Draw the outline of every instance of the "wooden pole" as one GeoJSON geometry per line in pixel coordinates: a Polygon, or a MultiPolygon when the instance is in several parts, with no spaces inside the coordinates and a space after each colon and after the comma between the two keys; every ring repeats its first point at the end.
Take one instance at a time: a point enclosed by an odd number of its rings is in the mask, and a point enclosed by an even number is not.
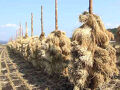
{"type": "Polygon", "coordinates": [[[43,7],[41,5],[41,34],[45,33],[43,31],[43,7]]]}
{"type": "Polygon", "coordinates": [[[10,38],[10,41],[13,41],[12,35],[10,38]]]}
{"type": "Polygon", "coordinates": [[[23,36],[23,29],[21,25],[22,33],[22,38],[23,36]]]}
{"type": "Polygon", "coordinates": [[[18,36],[17,37],[18,34],[16,29],[16,40],[18,36]]]}
{"type": "Polygon", "coordinates": [[[55,30],[58,30],[58,9],[57,4],[57,0],[55,0],[55,30]]]}
{"type": "Polygon", "coordinates": [[[19,30],[17,30],[17,37],[19,37],[19,30]]]}
{"type": "Polygon", "coordinates": [[[26,30],[25,37],[28,37],[28,33],[27,22],[26,23],[26,30]]]}
{"type": "Polygon", "coordinates": [[[43,30],[43,7],[41,5],[41,34],[39,38],[41,42],[45,37],[45,34],[43,30]]]}
{"type": "Polygon", "coordinates": [[[92,14],[93,12],[93,0],[89,0],[89,13],[92,14]]]}
{"type": "Polygon", "coordinates": [[[20,24],[19,36],[21,37],[22,30],[21,23],[20,24]]]}
{"type": "Polygon", "coordinates": [[[31,13],[31,38],[33,35],[33,13],[31,13]]]}

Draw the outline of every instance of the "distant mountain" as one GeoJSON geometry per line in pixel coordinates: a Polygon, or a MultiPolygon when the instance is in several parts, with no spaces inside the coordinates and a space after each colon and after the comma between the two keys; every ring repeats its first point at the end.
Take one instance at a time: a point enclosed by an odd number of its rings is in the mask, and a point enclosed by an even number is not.
{"type": "Polygon", "coordinates": [[[0,41],[0,44],[7,44],[7,41],[0,41]]]}

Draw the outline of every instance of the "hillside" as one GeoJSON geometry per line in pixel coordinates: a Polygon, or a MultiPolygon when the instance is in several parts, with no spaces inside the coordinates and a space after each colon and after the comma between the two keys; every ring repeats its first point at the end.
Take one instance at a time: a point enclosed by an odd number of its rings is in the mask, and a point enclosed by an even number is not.
{"type": "Polygon", "coordinates": [[[116,36],[117,28],[112,28],[108,29],[108,30],[113,33],[116,38],[116,36]]]}

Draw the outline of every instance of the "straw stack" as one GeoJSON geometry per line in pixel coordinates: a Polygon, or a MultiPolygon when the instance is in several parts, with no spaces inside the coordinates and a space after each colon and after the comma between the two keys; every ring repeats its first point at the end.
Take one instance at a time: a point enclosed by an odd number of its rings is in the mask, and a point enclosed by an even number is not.
{"type": "MultiPolygon", "coordinates": [[[[84,23],[83,24],[82,26],[74,31],[72,38],[72,49],[71,51],[72,55],[72,59],[70,64],[69,65],[69,77],[70,81],[74,84],[74,90],[82,90],[88,88],[94,90],[101,87],[109,82],[113,76],[118,74],[119,73],[117,68],[116,65],[116,51],[109,43],[111,37],[107,30],[105,29],[104,25],[101,20],[100,17],[92,13],[91,9],[90,8],[89,12],[85,12],[81,15],[79,17],[80,22],[84,23]]],[[[93,0],[90,0],[90,5],[91,5],[91,1],[93,0]]],[[[92,6],[89,7],[91,8],[92,6]]]]}

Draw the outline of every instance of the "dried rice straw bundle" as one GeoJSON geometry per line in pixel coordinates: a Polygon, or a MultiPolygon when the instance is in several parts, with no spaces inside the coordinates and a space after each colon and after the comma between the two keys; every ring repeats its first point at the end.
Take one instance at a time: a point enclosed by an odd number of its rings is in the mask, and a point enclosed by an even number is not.
{"type": "Polygon", "coordinates": [[[100,17],[94,14],[92,15],[95,17],[100,28],[100,30],[101,30],[107,34],[109,38],[109,40],[114,40],[114,36],[110,31],[106,30],[104,24],[100,18],[100,17]]]}
{"type": "Polygon", "coordinates": [[[110,45],[109,47],[105,49],[98,47],[97,46],[94,54],[94,62],[93,71],[93,75],[91,76],[93,76],[92,80],[95,85],[91,87],[96,88],[101,86],[98,85],[102,85],[102,83],[106,84],[110,81],[112,76],[117,75],[119,73],[117,68],[116,67],[116,60],[115,53],[113,49],[112,50],[110,45]],[[97,79],[96,76],[97,78],[96,74],[97,72],[97,75],[103,75],[101,79],[100,81],[99,79],[99,83],[95,81],[98,80],[97,79]],[[97,85],[95,84],[95,83],[97,83],[97,85]],[[115,57],[112,57],[113,56],[115,57]]]}
{"type": "MultiPolygon", "coordinates": [[[[67,75],[68,73],[67,69],[68,63],[68,62],[71,58],[70,51],[71,53],[71,42],[69,38],[65,35],[65,33],[59,30],[58,29],[58,20],[57,16],[58,18],[57,9],[57,0],[55,0],[55,31],[54,31],[48,35],[48,37],[41,43],[40,52],[39,50],[39,55],[38,55],[40,59],[39,60],[38,62],[41,63],[38,65],[42,65],[40,67],[44,69],[44,71],[48,73],[49,74],[54,74],[52,73],[58,74],[62,74],[67,75]]],[[[41,19],[42,28],[41,29],[43,33],[43,26],[42,21],[41,19]]],[[[42,8],[41,6],[41,10],[42,12],[42,8]]],[[[41,11],[41,15],[42,17],[42,13],[41,11]]]]}
{"type": "Polygon", "coordinates": [[[14,52],[17,53],[19,53],[21,45],[20,43],[20,39],[18,39],[12,43],[12,47],[14,52]]]}
{"type": "Polygon", "coordinates": [[[103,31],[106,29],[101,29],[102,25],[101,27],[98,22],[94,16],[93,15],[89,15],[88,21],[85,23],[92,28],[94,36],[95,36],[95,41],[98,46],[102,47],[106,47],[109,43],[109,40],[110,42],[108,35],[103,31]]]}
{"type": "Polygon", "coordinates": [[[95,37],[93,35],[91,30],[93,30],[91,28],[86,25],[83,25],[83,26],[75,30],[72,37],[72,41],[77,41],[80,46],[81,44],[81,47],[85,47],[89,50],[92,51],[90,50],[95,51],[93,49],[95,48],[93,48],[95,45],[95,37]]]}
{"type": "MultiPolygon", "coordinates": [[[[86,27],[87,28],[88,26],[91,30],[92,28],[91,33],[92,38],[93,36],[93,42],[95,38],[95,43],[100,46],[103,47],[107,46],[109,43],[109,38],[107,34],[103,32],[105,32],[104,25],[103,28],[101,23],[100,25],[100,19],[96,19],[97,16],[92,14],[87,13],[89,12],[84,12],[83,14],[79,16],[80,23],[81,22],[84,24],[79,28],[83,28],[82,29],[86,27]]],[[[73,40],[76,40],[74,38],[76,37],[73,32],[73,40]]]]}
{"type": "MultiPolygon", "coordinates": [[[[40,37],[38,41],[37,39],[36,46],[36,52],[35,50],[36,54],[36,61],[35,59],[36,64],[33,66],[38,66],[36,67],[42,69],[40,70],[44,69],[46,69],[44,68],[46,67],[42,68],[44,65],[40,63],[44,61],[44,58],[48,59],[47,58],[45,54],[46,50],[47,52],[48,46],[46,42],[45,43],[46,39],[47,38],[42,39],[44,38],[40,39],[40,37]]],[[[43,71],[44,71],[45,70],[43,70],[43,71]]]]}
{"type": "Polygon", "coordinates": [[[109,55],[109,56],[111,59],[109,63],[112,69],[115,74],[116,75],[120,74],[119,73],[118,69],[116,65],[117,61],[116,56],[116,50],[110,45],[108,45],[106,49],[108,51],[109,55]]]}
{"type": "Polygon", "coordinates": [[[109,40],[114,40],[115,38],[112,32],[111,32],[107,30],[105,31],[109,38],[109,40]]]}
{"type": "Polygon", "coordinates": [[[22,47],[21,53],[25,60],[28,60],[28,55],[30,54],[27,53],[28,47],[29,42],[31,38],[29,37],[26,38],[26,37],[22,39],[21,44],[21,49],[22,47]]]}
{"type": "Polygon", "coordinates": [[[76,88],[80,88],[78,90],[82,90],[83,88],[87,88],[90,82],[88,80],[90,70],[91,72],[91,67],[93,67],[93,61],[92,52],[87,50],[87,48],[83,47],[80,45],[75,41],[73,41],[72,44],[72,49],[71,51],[73,56],[72,56],[73,58],[71,62],[68,67],[69,69],[69,78],[71,82],[73,82],[75,86],[74,85],[74,90],[77,90],[76,88]]]}
{"type": "Polygon", "coordinates": [[[80,28],[76,29],[72,37],[73,42],[72,43],[72,51],[71,49],[73,59],[72,59],[70,64],[69,67],[69,77],[71,81],[75,85],[74,89],[77,90],[77,89],[79,90],[87,88],[94,89],[100,88],[102,85],[108,83],[111,79],[111,77],[118,74],[118,70],[116,66],[116,52],[114,48],[109,44],[110,39],[110,35],[108,31],[105,28],[102,22],[98,16],[90,14],[86,12],[84,12],[79,18],[80,20],[83,24],[80,28]]]}
{"type": "Polygon", "coordinates": [[[16,45],[15,41],[10,41],[12,42],[8,42],[7,45],[8,49],[10,49],[12,53],[13,52],[14,52],[16,45]]]}
{"type": "Polygon", "coordinates": [[[33,65],[34,66],[36,67],[36,64],[35,64],[37,57],[37,51],[36,53],[38,43],[39,41],[39,37],[35,36],[32,36],[29,42],[27,47],[28,59],[33,65]]]}
{"type": "Polygon", "coordinates": [[[46,39],[46,40],[43,41],[40,48],[41,51],[39,51],[39,57],[40,59],[39,63],[42,63],[42,67],[44,67],[45,71],[49,72],[49,74],[56,73],[56,74],[61,73],[65,73],[67,76],[67,71],[66,66],[67,68],[67,62],[71,59],[70,54],[71,44],[70,46],[71,42],[70,39],[66,36],[64,32],[57,30],[54,31],[50,34],[48,36],[46,39]],[[64,70],[65,68],[65,72],[64,70]],[[48,67],[50,68],[47,68],[48,67]]]}

